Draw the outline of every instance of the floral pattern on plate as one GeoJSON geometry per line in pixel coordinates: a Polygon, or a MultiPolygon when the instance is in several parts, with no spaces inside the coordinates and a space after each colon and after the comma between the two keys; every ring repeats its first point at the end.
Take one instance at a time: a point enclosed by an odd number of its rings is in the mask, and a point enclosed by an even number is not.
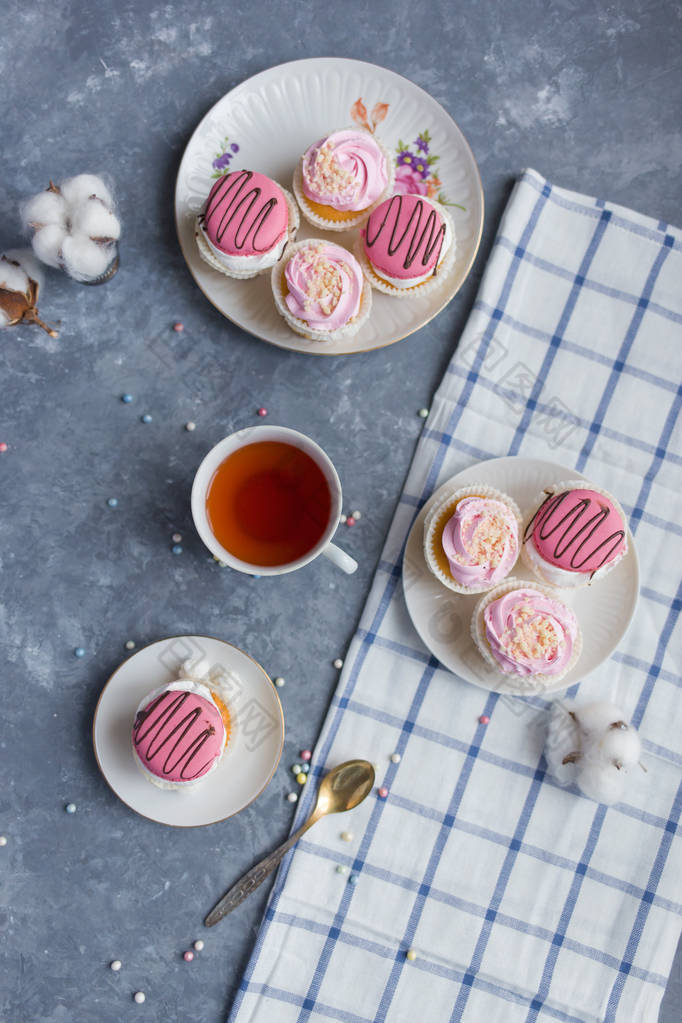
{"type": "Polygon", "coordinates": [[[222,141],[220,145],[219,150],[215,155],[211,165],[213,169],[212,178],[218,178],[229,173],[231,161],[239,151],[240,147],[236,142],[229,143],[229,138],[227,135],[222,141]]]}
{"type": "MultiPolygon", "coordinates": [[[[431,152],[432,137],[427,128],[417,135],[411,146],[399,139],[396,148],[395,192],[402,194],[418,194],[435,199],[443,205],[456,206],[461,209],[466,208],[449,201],[441,189],[442,183],[434,167],[440,157],[431,152]]],[[[390,105],[385,102],[377,102],[373,107],[369,116],[364,101],[360,98],[351,107],[350,116],[356,124],[373,134],[380,123],[386,118],[390,105]]]]}

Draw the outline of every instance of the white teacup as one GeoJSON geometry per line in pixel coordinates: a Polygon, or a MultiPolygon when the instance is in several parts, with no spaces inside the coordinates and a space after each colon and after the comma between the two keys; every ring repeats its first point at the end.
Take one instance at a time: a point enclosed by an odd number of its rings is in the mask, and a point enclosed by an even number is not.
{"type": "Polygon", "coordinates": [[[194,479],[191,495],[191,511],[196,528],[204,544],[215,557],[238,571],[253,575],[279,575],[293,571],[307,564],[322,554],[349,575],[359,567],[356,561],[330,541],[338,526],[342,509],[342,492],[339,477],[331,461],[322,448],[304,434],[288,428],[273,426],[253,426],[239,431],[225,438],[209,451],[199,466],[194,479]],[[267,566],[249,563],[238,558],[220,543],[211,529],[207,513],[206,503],[209,486],[216,470],[227,457],[246,445],[266,441],[286,443],[299,449],[311,458],[322,472],[329,489],[331,504],[328,521],[324,531],[317,543],[300,558],[284,564],[267,566]]]}

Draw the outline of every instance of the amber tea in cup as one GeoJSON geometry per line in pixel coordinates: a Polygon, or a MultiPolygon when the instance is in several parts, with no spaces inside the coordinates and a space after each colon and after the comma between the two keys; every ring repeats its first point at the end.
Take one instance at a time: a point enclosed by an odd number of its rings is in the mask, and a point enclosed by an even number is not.
{"type": "Polygon", "coordinates": [[[245,445],[228,455],[217,467],[209,483],[206,498],[206,513],[211,530],[220,544],[235,557],[244,562],[264,566],[280,566],[296,561],[314,548],[322,538],[329,524],[332,498],[326,478],[317,462],[299,447],[278,440],[265,440],[245,445]]]}
{"type": "Polygon", "coordinates": [[[276,576],[300,569],[321,555],[349,575],[358,568],[357,562],[331,541],[340,521],[342,505],[341,483],[333,464],[324,450],[306,435],[286,427],[260,425],[243,429],[222,439],[204,457],[194,477],[191,496],[192,517],[201,539],[217,561],[237,571],[252,575],[276,576]]]}

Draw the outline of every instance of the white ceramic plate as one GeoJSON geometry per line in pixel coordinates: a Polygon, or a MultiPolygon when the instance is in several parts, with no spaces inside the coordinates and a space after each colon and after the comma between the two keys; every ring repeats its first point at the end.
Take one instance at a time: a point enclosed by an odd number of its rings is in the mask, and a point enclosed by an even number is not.
{"type": "Polygon", "coordinates": [[[159,641],[140,650],[120,665],[104,687],[96,709],[93,726],[93,741],[97,762],[109,785],[124,803],[141,815],[163,824],[184,827],[212,824],[234,815],[255,800],[271,779],[280,759],[284,737],[284,725],[281,704],[271,680],[258,663],[237,647],[218,639],[200,636],[180,636],[159,641]],[[218,665],[238,676],[241,686],[234,686],[228,701],[234,726],[225,753],[217,769],[196,787],[185,791],[162,790],[146,780],[134,762],[131,746],[131,731],[137,707],[147,693],[175,678],[183,661],[205,656],[211,666],[218,665]]]}
{"type": "MultiPolygon", "coordinates": [[[[208,299],[229,319],[253,335],[279,346],[307,353],[333,355],[371,350],[398,341],[422,327],[452,299],[469,273],[479,245],[483,223],[483,193],[477,165],[463,134],[445,110],[427,93],[400,75],[372,64],[341,58],[314,58],[279,65],[248,79],[219,100],[198,125],[188,144],[179,169],[175,198],[176,225],[182,252],[195,281],[208,299]],[[445,198],[456,225],[457,258],[453,269],[429,295],[413,300],[391,298],[374,290],[371,318],[354,338],[336,342],[311,342],[291,332],[276,311],[271,293],[269,273],[247,281],[236,281],[210,268],[199,256],[194,236],[194,222],[218,173],[243,168],[261,171],[290,189],[295,166],[303,151],[324,134],[353,124],[352,107],[362,99],[370,129],[376,124],[371,115],[383,116],[376,133],[397,161],[399,141],[415,156],[439,158],[424,168],[426,179],[413,170],[415,162],[398,164],[397,174],[404,187],[415,192],[414,181],[445,198]]],[[[355,231],[327,235],[334,241],[351,248],[355,231]]],[[[311,228],[303,219],[298,238],[328,236],[311,228]]]]}
{"type": "MultiPolygon", "coordinates": [[[[481,595],[460,595],[451,591],[436,579],[427,567],[423,552],[423,524],[430,507],[449,491],[478,483],[490,485],[506,493],[516,501],[525,518],[534,506],[536,498],[548,484],[584,477],[579,472],[542,460],[518,457],[505,457],[481,462],[459,473],[440,487],[421,510],[410,532],[403,561],[403,587],[409,614],[422,640],[430,651],[452,672],[471,683],[493,691],[511,692],[486,665],[470,637],[470,623],[473,610],[481,595]]],[[[578,618],[583,634],[583,650],[575,667],[562,680],[543,688],[542,693],[562,691],[581,680],[606,660],[619,644],[633,617],[639,590],[639,566],[632,535],[628,533],[629,552],[604,579],[574,592],[561,590],[561,599],[571,607],[578,618]]],[[[532,580],[533,576],[519,560],[511,575],[517,578],[532,580]]]]}

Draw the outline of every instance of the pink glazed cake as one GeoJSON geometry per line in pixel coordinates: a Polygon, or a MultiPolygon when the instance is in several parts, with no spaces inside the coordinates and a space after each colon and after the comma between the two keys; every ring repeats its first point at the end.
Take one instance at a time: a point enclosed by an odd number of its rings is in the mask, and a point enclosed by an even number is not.
{"type": "Polygon", "coordinates": [[[453,268],[455,254],[455,233],[453,220],[442,205],[419,195],[408,194],[393,196],[380,204],[371,214],[356,246],[356,250],[366,277],[374,288],[395,297],[407,297],[425,294],[453,268]]]}
{"type": "Polygon", "coordinates": [[[261,173],[245,170],[230,173],[216,180],[209,194],[203,211],[197,219],[196,236],[200,255],[212,267],[229,276],[246,279],[268,270],[280,259],[288,242],[294,238],[300,222],[293,197],[274,181],[261,173]]]}
{"type": "Polygon", "coordinates": [[[132,734],[133,753],[138,766],[149,781],[164,789],[181,789],[197,784],[215,770],[224,753],[230,730],[230,716],[226,707],[207,686],[189,679],[180,679],[152,692],[141,702],[136,713],[132,734]]]}
{"type": "Polygon", "coordinates": [[[552,585],[569,588],[585,585],[606,575],[624,556],[628,550],[627,528],[623,511],[611,495],[583,481],[569,481],[546,489],[539,501],[539,505],[526,526],[523,541],[524,561],[537,577],[552,585]]]}

